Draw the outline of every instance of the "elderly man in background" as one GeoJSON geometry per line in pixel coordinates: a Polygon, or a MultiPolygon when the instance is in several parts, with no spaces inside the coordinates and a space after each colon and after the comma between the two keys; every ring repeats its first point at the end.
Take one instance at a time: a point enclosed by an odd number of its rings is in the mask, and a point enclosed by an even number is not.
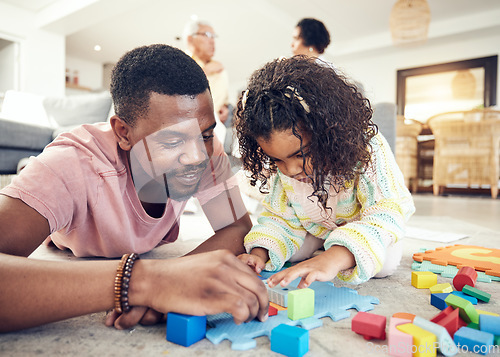
{"type": "MultiPolygon", "coordinates": [[[[200,66],[204,71],[209,81],[215,111],[223,125],[227,121],[229,114],[228,103],[228,87],[229,85],[227,72],[221,62],[213,60],[215,49],[215,39],[217,36],[211,24],[206,21],[198,20],[192,20],[186,24],[184,31],[184,38],[186,42],[188,51],[191,56],[200,66]]],[[[224,137],[221,138],[223,142],[224,137]]]]}

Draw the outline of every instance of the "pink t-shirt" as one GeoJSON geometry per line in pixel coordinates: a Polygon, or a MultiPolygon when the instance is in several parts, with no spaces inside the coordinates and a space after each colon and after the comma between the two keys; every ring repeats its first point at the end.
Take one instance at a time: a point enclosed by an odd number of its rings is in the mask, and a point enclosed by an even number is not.
{"type": "MultiPolygon", "coordinates": [[[[30,158],[29,163],[12,183],[0,192],[14,198],[18,198],[36,210],[48,220],[52,241],[61,249],[69,248],[75,256],[92,256],[117,257],[129,252],[144,253],[163,243],[176,241],[178,232],[178,218],[184,209],[186,203],[169,200],[162,218],[153,218],[145,212],[138,197],[130,174],[125,152],[119,149],[113,132],[108,122],[89,125],[84,125],[55,139],[39,156],[30,158]]],[[[228,160],[221,143],[214,139],[214,154],[202,177],[198,192],[194,196],[198,198],[202,205],[234,185],[228,160]]],[[[236,215],[238,219],[246,213],[238,203],[236,215]]],[[[230,195],[233,201],[242,198],[238,195],[230,195]]]]}

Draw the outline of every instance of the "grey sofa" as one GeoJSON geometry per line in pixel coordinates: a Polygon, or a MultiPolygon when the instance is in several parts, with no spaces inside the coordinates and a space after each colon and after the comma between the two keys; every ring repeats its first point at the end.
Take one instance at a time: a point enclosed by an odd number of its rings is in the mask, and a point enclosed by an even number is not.
{"type": "Polygon", "coordinates": [[[59,134],[72,129],[82,124],[106,121],[113,114],[111,97],[108,92],[87,94],[64,97],[45,97],[21,92],[7,91],[0,115],[0,174],[15,174],[22,159],[37,155],[59,134]]]}

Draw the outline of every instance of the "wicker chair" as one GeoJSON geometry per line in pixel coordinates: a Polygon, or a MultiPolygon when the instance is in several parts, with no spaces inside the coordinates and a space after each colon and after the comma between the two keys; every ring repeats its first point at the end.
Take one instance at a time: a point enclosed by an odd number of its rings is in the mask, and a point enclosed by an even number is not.
{"type": "Polygon", "coordinates": [[[418,136],[423,128],[421,123],[411,119],[406,119],[402,116],[398,114],[396,129],[397,136],[396,137],[396,161],[404,176],[406,186],[411,189],[413,193],[417,193],[418,185],[417,155],[418,153],[418,136]]]}
{"type": "Polygon", "coordinates": [[[447,185],[458,184],[464,184],[468,187],[475,185],[490,185],[492,198],[496,198],[498,194],[500,139],[500,111],[485,109],[480,110],[452,112],[444,113],[433,116],[428,121],[429,126],[435,138],[435,147],[433,171],[433,189],[434,195],[440,194],[447,185]]]}

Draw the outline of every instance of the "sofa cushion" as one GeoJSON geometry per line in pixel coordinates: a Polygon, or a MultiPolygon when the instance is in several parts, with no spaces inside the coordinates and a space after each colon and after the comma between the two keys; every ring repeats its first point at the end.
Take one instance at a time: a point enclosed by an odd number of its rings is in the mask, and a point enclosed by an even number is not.
{"type": "Polygon", "coordinates": [[[0,116],[0,149],[5,151],[5,148],[35,150],[41,152],[45,146],[51,142],[52,138],[53,129],[48,127],[37,126],[18,122],[7,119],[2,119],[0,116]]]}
{"type": "Polygon", "coordinates": [[[44,96],[35,94],[12,90],[6,91],[4,100],[2,104],[2,109],[1,116],[4,118],[21,123],[36,125],[46,127],[54,127],[54,125],[49,121],[43,105],[44,96]]]}
{"type": "Polygon", "coordinates": [[[88,124],[106,121],[110,110],[112,101],[109,92],[105,92],[97,94],[91,94],[77,95],[65,97],[46,97],[43,101],[43,105],[49,119],[57,124],[57,127],[64,128],[70,128],[83,124],[88,124]]]}

